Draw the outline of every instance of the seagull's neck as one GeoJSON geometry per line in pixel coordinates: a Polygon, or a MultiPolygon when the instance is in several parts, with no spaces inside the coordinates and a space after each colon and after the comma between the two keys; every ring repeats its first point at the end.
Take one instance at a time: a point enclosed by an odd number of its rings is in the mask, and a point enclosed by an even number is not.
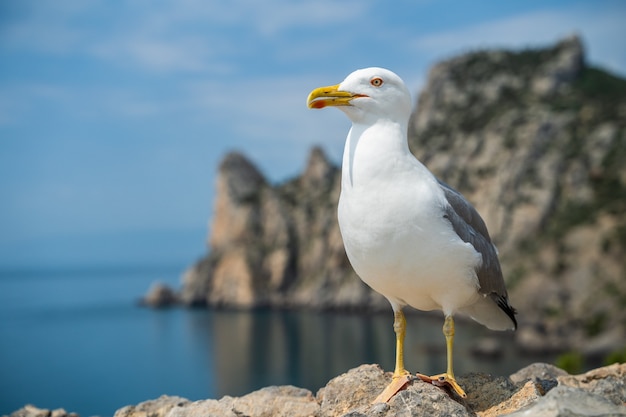
{"type": "Polygon", "coordinates": [[[342,184],[344,188],[351,188],[358,185],[366,185],[369,181],[378,177],[388,171],[396,169],[398,163],[403,164],[407,158],[414,159],[409,150],[407,139],[407,124],[399,123],[388,120],[380,120],[372,124],[366,124],[354,123],[348,134],[344,150],[342,169],[343,173],[342,184]]]}

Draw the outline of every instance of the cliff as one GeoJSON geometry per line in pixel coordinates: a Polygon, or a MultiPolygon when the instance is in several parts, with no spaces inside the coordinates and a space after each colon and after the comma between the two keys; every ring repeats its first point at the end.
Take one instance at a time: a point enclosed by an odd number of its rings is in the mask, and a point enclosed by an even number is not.
{"type": "Polygon", "coordinates": [[[590,352],[611,338],[616,342],[625,338],[626,312],[626,163],[626,81],[586,65],[581,40],[573,36],[549,48],[518,52],[488,51],[469,54],[438,64],[433,68],[412,119],[410,138],[411,149],[435,174],[461,191],[481,213],[498,248],[512,303],[519,310],[521,323],[518,341],[522,346],[552,348],[583,346],[590,352]],[[603,340],[589,341],[603,333],[603,340]]]}
{"type": "MultiPolygon", "coordinates": [[[[502,266],[513,305],[519,310],[520,326],[516,341],[526,351],[579,349],[588,355],[603,354],[622,345],[626,335],[626,155],[626,81],[586,64],[581,40],[574,36],[547,48],[518,51],[476,51],[436,64],[432,69],[411,120],[409,135],[411,151],[438,176],[462,192],[482,215],[500,252],[502,266]]],[[[208,255],[186,271],[178,300],[186,305],[247,308],[268,306],[290,308],[389,309],[385,300],[370,291],[354,274],[345,255],[335,216],[340,187],[340,170],[329,162],[321,149],[313,149],[303,174],[283,184],[273,185],[242,154],[230,153],[220,164],[208,255]]]]}
{"type": "Polygon", "coordinates": [[[254,308],[268,306],[287,308],[304,306],[312,308],[386,308],[387,304],[384,299],[367,288],[354,274],[345,255],[336,217],[336,209],[340,188],[340,170],[329,162],[321,149],[317,148],[311,152],[304,174],[282,185],[271,186],[254,165],[239,153],[228,154],[220,164],[213,220],[209,240],[210,253],[185,273],[180,299],[183,303],[189,305],[205,304],[214,307],[254,308]]]}
{"type": "MultiPolygon", "coordinates": [[[[520,370],[509,377],[495,377],[484,374],[472,374],[459,378],[459,382],[465,387],[468,394],[466,399],[454,397],[443,389],[419,380],[411,382],[386,404],[370,404],[391,379],[391,373],[385,373],[376,365],[363,365],[333,379],[315,395],[310,391],[292,386],[273,386],[264,388],[241,397],[226,396],[218,400],[212,399],[192,401],[177,396],[166,396],[121,408],[115,412],[115,417],[192,417],[196,416],[301,417],[323,417],[448,416],[463,417],[467,416],[494,417],[502,415],[543,417],[598,416],[626,416],[626,365],[614,365],[593,370],[581,375],[570,375],[558,368],[546,364],[536,363],[520,370]]],[[[29,405],[12,413],[10,417],[79,417],[62,409],[51,411],[29,405]]]]}

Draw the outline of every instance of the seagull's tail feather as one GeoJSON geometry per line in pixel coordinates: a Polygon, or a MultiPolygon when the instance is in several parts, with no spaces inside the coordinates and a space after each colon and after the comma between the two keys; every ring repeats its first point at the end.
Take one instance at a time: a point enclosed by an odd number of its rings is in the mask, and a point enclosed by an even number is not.
{"type": "Polygon", "coordinates": [[[473,305],[461,309],[460,312],[469,315],[471,318],[492,330],[515,330],[517,327],[517,322],[515,318],[516,311],[508,302],[506,298],[495,295],[483,297],[473,305]]]}

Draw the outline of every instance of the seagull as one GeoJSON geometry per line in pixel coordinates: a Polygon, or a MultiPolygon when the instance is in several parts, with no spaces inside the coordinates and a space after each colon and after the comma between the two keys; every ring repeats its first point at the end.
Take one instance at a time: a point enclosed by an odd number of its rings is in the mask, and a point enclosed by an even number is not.
{"type": "Polygon", "coordinates": [[[515,309],[510,305],[496,249],[490,238],[486,225],[474,207],[457,191],[433,175],[408,149],[407,131],[412,105],[410,93],[401,78],[387,69],[374,67],[354,71],[341,84],[313,89],[307,99],[308,108],[316,109],[332,106],[341,109],[352,122],[345,144],[342,165],[341,192],[338,207],[338,220],[347,256],[356,273],[369,286],[389,300],[394,313],[394,330],[396,337],[396,360],[392,381],[373,402],[387,402],[408,383],[417,378],[441,386],[447,386],[464,399],[466,394],[456,381],[453,369],[454,315],[461,312],[492,330],[516,330],[515,309]],[[445,318],[443,328],[447,350],[447,371],[433,377],[420,374],[413,376],[404,368],[404,343],[406,320],[402,309],[408,306],[424,311],[441,310],[445,318]]]}

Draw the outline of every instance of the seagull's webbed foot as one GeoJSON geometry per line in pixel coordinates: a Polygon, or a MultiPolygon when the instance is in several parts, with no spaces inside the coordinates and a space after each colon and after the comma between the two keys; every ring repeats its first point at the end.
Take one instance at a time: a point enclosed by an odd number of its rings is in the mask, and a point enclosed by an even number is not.
{"type": "Polygon", "coordinates": [[[392,381],[376,398],[372,403],[384,403],[388,402],[391,398],[404,388],[408,383],[416,378],[407,371],[405,373],[398,375],[394,375],[392,381]]]}
{"type": "Polygon", "coordinates": [[[460,398],[466,398],[467,396],[459,384],[457,384],[452,367],[452,346],[454,343],[454,320],[451,315],[448,315],[443,325],[443,333],[446,338],[446,348],[448,360],[448,370],[442,374],[430,376],[421,374],[417,374],[417,377],[423,381],[428,382],[439,387],[449,386],[460,398]]]}
{"type": "Polygon", "coordinates": [[[394,310],[394,331],[396,334],[396,363],[392,381],[383,391],[380,395],[377,396],[373,403],[383,403],[387,402],[410,382],[416,378],[405,369],[403,360],[404,352],[404,342],[406,326],[406,321],[401,309],[394,310]]]}
{"type": "Polygon", "coordinates": [[[440,374],[432,376],[423,375],[418,373],[416,376],[423,381],[430,383],[434,385],[442,387],[447,386],[451,388],[456,394],[462,398],[466,398],[467,396],[465,392],[456,381],[455,376],[445,373],[440,374]]]}
{"type": "Polygon", "coordinates": [[[466,398],[467,396],[465,392],[456,381],[453,370],[453,343],[455,331],[453,319],[451,315],[447,315],[444,322],[443,331],[446,339],[447,351],[447,371],[444,373],[432,376],[423,375],[418,373],[416,376],[422,380],[441,387],[446,386],[450,387],[454,392],[462,398],[466,398]]]}

